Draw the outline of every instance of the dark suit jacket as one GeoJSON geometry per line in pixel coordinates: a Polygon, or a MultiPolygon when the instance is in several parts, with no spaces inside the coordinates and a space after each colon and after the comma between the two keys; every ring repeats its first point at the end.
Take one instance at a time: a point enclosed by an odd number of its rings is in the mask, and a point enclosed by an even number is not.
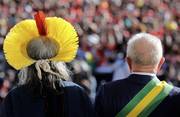
{"type": "Polygon", "coordinates": [[[49,92],[49,94],[46,98],[40,97],[33,97],[26,86],[26,85],[21,86],[11,91],[5,99],[2,106],[0,114],[0,117],[95,117],[91,102],[90,101],[88,97],[81,87],[73,83],[64,81],[64,85],[65,83],[64,91],[63,102],[61,101],[61,97],[58,95],[54,95],[49,92]],[[64,106],[63,114],[63,116],[61,112],[62,110],[62,103],[64,106]],[[49,110],[45,112],[46,108],[49,110]]]}
{"type": "MultiPolygon", "coordinates": [[[[132,74],[126,79],[116,81],[103,85],[100,89],[97,95],[95,103],[95,107],[97,114],[98,117],[115,117],[118,112],[138,93],[152,78],[152,77],[153,76],[132,74]]],[[[150,117],[180,117],[180,88],[174,87],[172,91],[170,93],[150,115],[150,117]]]]}

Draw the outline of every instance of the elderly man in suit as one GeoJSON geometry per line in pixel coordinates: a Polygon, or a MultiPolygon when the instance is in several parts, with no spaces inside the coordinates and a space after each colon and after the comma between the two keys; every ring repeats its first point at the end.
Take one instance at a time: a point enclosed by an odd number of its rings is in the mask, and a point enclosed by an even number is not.
{"type": "Polygon", "coordinates": [[[165,60],[163,56],[163,52],[162,45],[160,39],[150,34],[146,33],[140,33],[135,35],[128,41],[127,52],[127,60],[131,73],[128,78],[116,81],[103,85],[100,89],[97,95],[95,103],[95,107],[98,117],[135,117],[137,116],[144,117],[148,116],[153,117],[180,117],[180,112],[179,108],[180,104],[180,88],[175,87],[168,84],[164,81],[159,80],[156,75],[160,69],[165,60]]]}

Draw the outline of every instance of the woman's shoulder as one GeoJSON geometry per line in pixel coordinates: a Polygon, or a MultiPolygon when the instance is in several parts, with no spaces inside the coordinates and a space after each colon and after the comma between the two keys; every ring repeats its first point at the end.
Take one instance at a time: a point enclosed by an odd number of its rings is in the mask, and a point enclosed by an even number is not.
{"type": "Polygon", "coordinates": [[[71,93],[75,92],[73,93],[85,93],[84,89],[82,87],[75,83],[70,81],[63,81],[63,85],[65,86],[63,86],[66,91],[71,93]]]}
{"type": "Polygon", "coordinates": [[[24,94],[26,91],[27,87],[24,85],[20,85],[22,86],[17,86],[10,90],[8,94],[9,95],[15,95],[24,94]]]}
{"type": "Polygon", "coordinates": [[[81,90],[82,87],[75,83],[70,81],[63,81],[64,87],[66,88],[73,87],[80,88],[81,90]]]}
{"type": "Polygon", "coordinates": [[[26,99],[26,100],[31,98],[31,95],[28,93],[27,88],[27,87],[23,85],[24,86],[18,86],[14,88],[11,90],[10,91],[4,100],[6,103],[15,103],[16,104],[25,99],[26,99]]]}
{"type": "Polygon", "coordinates": [[[71,96],[79,98],[79,97],[83,98],[81,97],[88,99],[89,99],[88,96],[87,92],[84,90],[84,88],[73,82],[69,81],[63,81],[64,85],[65,93],[65,95],[71,97],[71,96]]]}
{"type": "Polygon", "coordinates": [[[65,89],[65,94],[67,102],[66,101],[67,106],[69,104],[68,108],[70,108],[67,110],[73,110],[73,111],[70,115],[70,116],[87,117],[94,117],[94,112],[92,102],[91,103],[90,99],[85,91],[82,87],[77,84],[76,84],[72,82],[66,81],[64,82],[65,86],[64,85],[65,89]],[[78,115],[75,114],[78,114],[78,111],[82,112],[78,115]],[[75,111],[76,113],[74,113],[75,111]]]}

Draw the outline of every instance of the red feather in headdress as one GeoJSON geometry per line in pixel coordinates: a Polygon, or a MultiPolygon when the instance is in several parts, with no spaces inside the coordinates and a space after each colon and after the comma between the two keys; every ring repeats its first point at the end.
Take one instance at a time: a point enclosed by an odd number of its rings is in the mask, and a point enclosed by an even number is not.
{"type": "Polygon", "coordinates": [[[35,22],[36,20],[36,25],[38,29],[39,34],[42,36],[46,36],[47,32],[45,22],[45,15],[42,11],[38,11],[34,16],[35,22]]]}

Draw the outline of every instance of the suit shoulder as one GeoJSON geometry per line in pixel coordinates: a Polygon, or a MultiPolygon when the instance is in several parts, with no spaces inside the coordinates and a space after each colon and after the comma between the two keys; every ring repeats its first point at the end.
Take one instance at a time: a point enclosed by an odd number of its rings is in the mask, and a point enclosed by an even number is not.
{"type": "Polygon", "coordinates": [[[77,84],[70,81],[64,81],[64,88],[67,90],[75,92],[83,92],[84,90],[82,87],[77,84]]]}
{"type": "Polygon", "coordinates": [[[180,88],[175,86],[174,86],[172,90],[169,95],[172,96],[180,96],[180,88]]]}
{"type": "Polygon", "coordinates": [[[127,90],[128,85],[129,87],[127,80],[129,79],[121,79],[123,80],[119,80],[107,83],[101,86],[98,92],[100,92],[104,94],[105,95],[112,95],[117,93],[118,92],[124,92],[125,90],[126,88],[127,90]]]}
{"type": "Polygon", "coordinates": [[[120,79],[122,80],[113,81],[108,83],[103,86],[106,88],[112,88],[121,87],[122,85],[122,87],[126,85],[128,83],[127,80],[129,79],[120,79]]]}
{"type": "Polygon", "coordinates": [[[86,98],[87,97],[87,93],[86,92],[82,87],[77,84],[70,81],[65,81],[64,83],[64,87],[66,95],[70,95],[68,96],[72,97],[70,96],[77,97],[81,96],[86,98]]]}
{"type": "Polygon", "coordinates": [[[8,95],[13,95],[13,96],[21,94],[23,94],[27,91],[25,91],[26,89],[24,88],[26,88],[23,84],[22,86],[18,86],[9,91],[8,95]]]}

